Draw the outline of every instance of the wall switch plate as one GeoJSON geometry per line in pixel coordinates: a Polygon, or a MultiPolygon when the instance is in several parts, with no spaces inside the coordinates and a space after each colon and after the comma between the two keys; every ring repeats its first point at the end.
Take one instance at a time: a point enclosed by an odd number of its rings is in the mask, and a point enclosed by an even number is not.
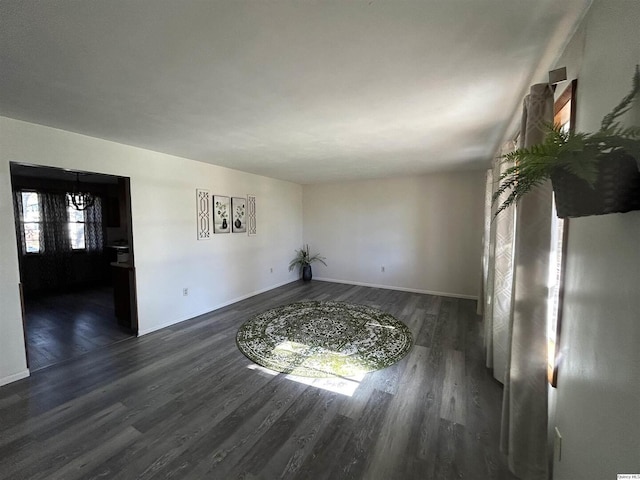
{"type": "Polygon", "coordinates": [[[381,272],[384,273],[385,271],[385,267],[383,266],[381,266],[381,272]]]}

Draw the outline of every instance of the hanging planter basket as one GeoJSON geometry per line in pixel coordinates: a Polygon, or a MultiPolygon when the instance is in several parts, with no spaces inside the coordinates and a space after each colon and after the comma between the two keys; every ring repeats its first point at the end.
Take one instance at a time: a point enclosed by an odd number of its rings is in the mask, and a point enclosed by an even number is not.
{"type": "Polygon", "coordinates": [[[635,159],[629,155],[619,154],[603,155],[599,160],[597,181],[592,189],[587,182],[565,171],[559,169],[552,173],[551,177],[555,198],[558,218],[569,218],[616,213],[622,213],[640,209],[640,173],[635,159]]]}

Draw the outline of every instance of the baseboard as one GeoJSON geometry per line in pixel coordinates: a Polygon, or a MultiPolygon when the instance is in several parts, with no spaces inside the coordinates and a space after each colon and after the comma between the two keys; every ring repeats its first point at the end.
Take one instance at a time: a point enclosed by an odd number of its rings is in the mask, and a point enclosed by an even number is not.
{"type": "Polygon", "coordinates": [[[22,379],[30,376],[30,372],[29,369],[26,369],[22,371],[2,378],[0,378],[0,386],[2,386],[22,379]]]}
{"type": "Polygon", "coordinates": [[[243,295],[216,305],[212,308],[187,318],[175,321],[171,321],[158,325],[153,326],[152,328],[139,330],[138,332],[138,336],[142,336],[185,321],[191,320],[200,316],[211,313],[219,309],[246,299],[288,284],[296,282],[298,280],[289,280],[243,295]]]}
{"type": "Polygon", "coordinates": [[[369,283],[334,279],[319,277],[314,277],[315,280],[328,282],[361,286],[393,290],[415,293],[425,294],[463,299],[478,300],[478,296],[469,295],[434,291],[409,288],[369,283]]]}

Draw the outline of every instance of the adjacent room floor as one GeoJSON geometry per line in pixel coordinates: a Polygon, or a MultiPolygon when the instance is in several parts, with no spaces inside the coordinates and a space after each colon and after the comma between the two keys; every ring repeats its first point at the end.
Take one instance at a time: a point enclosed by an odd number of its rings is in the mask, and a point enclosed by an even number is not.
{"type": "Polygon", "coordinates": [[[118,324],[114,311],[113,289],[109,287],[101,287],[67,293],[42,295],[25,301],[25,319],[30,371],[35,371],[54,364],[77,357],[86,353],[131,337],[134,333],[118,324]]]}
{"type": "Polygon", "coordinates": [[[33,373],[31,377],[0,388],[0,478],[85,479],[93,478],[270,479],[284,478],[335,479],[512,479],[498,450],[502,388],[485,368],[482,353],[482,326],[473,301],[314,281],[308,284],[293,283],[151,334],[122,341],[74,359],[33,373]],[[275,306],[306,299],[347,301],[382,308],[409,326],[416,342],[409,354],[392,367],[367,374],[359,383],[342,380],[304,382],[258,368],[239,352],[234,341],[237,329],[249,316],[275,306]]]}

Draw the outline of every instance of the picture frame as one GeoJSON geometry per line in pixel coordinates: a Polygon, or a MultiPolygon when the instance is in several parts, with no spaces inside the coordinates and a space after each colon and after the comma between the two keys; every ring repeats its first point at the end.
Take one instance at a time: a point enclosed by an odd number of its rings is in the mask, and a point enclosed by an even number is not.
{"type": "Polygon", "coordinates": [[[213,201],[214,234],[227,233],[231,232],[231,216],[230,197],[213,195],[213,201]]]}
{"type": "Polygon", "coordinates": [[[207,240],[211,238],[211,218],[210,195],[209,190],[203,189],[196,189],[196,211],[197,233],[197,240],[207,240]]]}
{"type": "Polygon", "coordinates": [[[256,210],[256,196],[248,194],[247,197],[247,231],[249,236],[253,236],[257,235],[256,210]]]}
{"type": "Polygon", "coordinates": [[[232,224],[232,229],[233,233],[245,233],[247,230],[246,218],[247,208],[247,203],[246,198],[242,197],[232,197],[231,200],[232,224]]]}

